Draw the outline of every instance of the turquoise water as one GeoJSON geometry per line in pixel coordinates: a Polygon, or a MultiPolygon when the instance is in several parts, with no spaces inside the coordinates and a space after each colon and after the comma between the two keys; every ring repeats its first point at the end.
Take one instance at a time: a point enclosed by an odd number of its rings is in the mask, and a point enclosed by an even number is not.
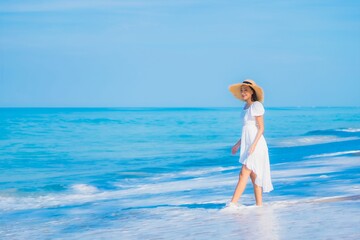
{"type": "MultiPolygon", "coordinates": [[[[323,213],[316,224],[357,224],[357,218],[337,218],[326,209],[334,209],[345,214],[360,213],[360,159],[360,108],[267,108],[265,115],[265,137],[268,143],[275,191],[264,195],[265,206],[260,210],[250,208],[254,203],[252,187],[248,186],[241,201],[246,206],[241,215],[237,213],[227,214],[222,212],[226,202],[231,198],[240,168],[238,157],[230,154],[231,147],[238,139],[241,133],[240,108],[4,108],[0,109],[0,236],[6,239],[60,239],[64,238],[75,239],[113,238],[118,239],[153,239],[184,238],[194,239],[228,237],[244,234],[257,237],[248,221],[260,222],[256,215],[274,223],[270,235],[276,238],[301,237],[304,233],[299,229],[289,230],[279,218],[295,221],[294,214],[301,210],[306,218],[313,217],[314,208],[323,213]],[[235,219],[248,227],[233,225],[235,219]]],[[[331,232],[331,236],[360,236],[356,229],[347,228],[343,231],[331,232]]],[[[318,232],[310,231],[309,237],[327,237],[330,232],[322,231],[318,232]]],[[[299,226],[305,227],[314,226],[305,220],[299,226]]]]}

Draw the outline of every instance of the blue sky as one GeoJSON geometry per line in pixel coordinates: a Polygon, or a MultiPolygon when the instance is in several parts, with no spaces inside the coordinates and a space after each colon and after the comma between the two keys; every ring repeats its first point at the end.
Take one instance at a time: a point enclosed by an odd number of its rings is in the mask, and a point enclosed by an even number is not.
{"type": "Polygon", "coordinates": [[[233,83],[240,82],[247,78],[253,79],[265,89],[265,106],[360,106],[360,1],[218,1],[181,0],[135,1],[88,0],[38,1],[27,0],[23,1],[0,1],[0,106],[5,107],[92,107],[209,107],[238,106],[239,102],[229,93],[228,86],[233,83]]]}

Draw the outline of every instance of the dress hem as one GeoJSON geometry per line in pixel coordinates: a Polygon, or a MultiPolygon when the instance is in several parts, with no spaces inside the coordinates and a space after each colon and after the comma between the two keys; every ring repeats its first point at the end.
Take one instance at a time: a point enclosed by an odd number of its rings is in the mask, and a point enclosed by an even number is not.
{"type": "Polygon", "coordinates": [[[246,161],[242,162],[240,162],[241,164],[246,166],[246,168],[247,168],[256,174],[255,185],[256,185],[262,188],[263,192],[266,193],[271,192],[271,191],[275,189],[272,187],[269,189],[264,190],[266,189],[264,189],[263,184],[259,184],[259,181],[262,182],[261,179],[259,179],[258,175],[255,170],[252,169],[245,163],[246,161]]]}

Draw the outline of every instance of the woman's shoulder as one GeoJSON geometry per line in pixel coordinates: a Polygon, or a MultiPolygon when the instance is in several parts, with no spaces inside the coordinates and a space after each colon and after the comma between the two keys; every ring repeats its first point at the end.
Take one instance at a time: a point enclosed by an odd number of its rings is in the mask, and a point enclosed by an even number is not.
{"type": "Polygon", "coordinates": [[[252,111],[252,115],[254,116],[258,116],[263,115],[265,111],[264,107],[262,103],[258,101],[256,101],[251,105],[252,111]]]}
{"type": "Polygon", "coordinates": [[[250,105],[255,108],[260,107],[264,108],[262,107],[264,107],[262,103],[260,101],[256,101],[252,103],[254,104],[250,105]]]}

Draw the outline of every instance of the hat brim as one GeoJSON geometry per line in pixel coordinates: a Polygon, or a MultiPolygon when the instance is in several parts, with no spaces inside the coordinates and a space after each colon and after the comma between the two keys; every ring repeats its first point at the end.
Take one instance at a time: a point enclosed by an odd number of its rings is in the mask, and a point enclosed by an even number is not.
{"type": "Polygon", "coordinates": [[[237,98],[243,101],[245,101],[244,100],[241,94],[241,87],[244,85],[251,87],[255,91],[258,98],[258,101],[263,102],[264,98],[264,94],[262,88],[256,85],[252,85],[244,83],[239,83],[231,85],[229,87],[230,92],[237,98]]]}

